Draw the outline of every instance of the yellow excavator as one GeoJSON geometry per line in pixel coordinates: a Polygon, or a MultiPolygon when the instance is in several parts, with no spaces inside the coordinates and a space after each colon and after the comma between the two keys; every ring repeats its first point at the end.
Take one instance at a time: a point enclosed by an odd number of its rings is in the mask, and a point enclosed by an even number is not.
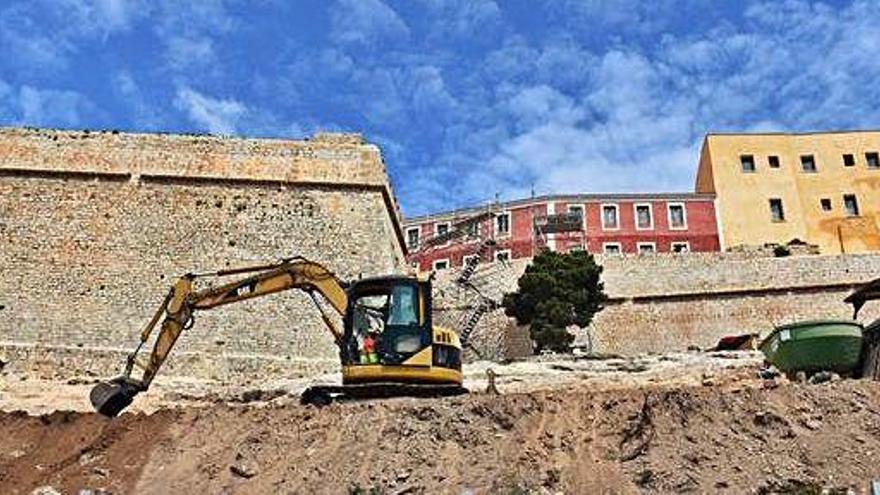
{"type": "Polygon", "coordinates": [[[439,396],[467,393],[462,384],[461,360],[462,343],[454,330],[432,326],[432,286],[430,277],[414,276],[385,276],[360,279],[346,284],[321,264],[297,256],[278,263],[205,273],[182,275],[170,289],[164,300],[142,332],[139,345],[128,357],[123,375],[95,386],[90,393],[91,403],[99,413],[113,418],[130,405],[137,394],[147,390],[181,334],[193,325],[196,312],[292,289],[303,290],[310,296],[338,347],[342,368],[342,385],[311,386],[300,396],[303,403],[324,405],[339,397],[364,398],[399,396],[439,396]],[[247,274],[244,278],[199,290],[193,290],[196,279],[224,277],[247,274]],[[341,330],[319,301],[318,294],[342,318],[343,326],[341,330]],[[162,322],[151,353],[146,359],[141,351],[149,341],[161,318],[162,322]],[[135,366],[143,371],[140,378],[131,377],[135,366]]]}

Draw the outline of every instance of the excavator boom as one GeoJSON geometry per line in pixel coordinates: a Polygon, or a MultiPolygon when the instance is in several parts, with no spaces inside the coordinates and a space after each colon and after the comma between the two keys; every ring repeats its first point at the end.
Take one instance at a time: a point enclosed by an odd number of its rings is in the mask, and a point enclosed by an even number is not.
{"type": "Polygon", "coordinates": [[[325,267],[316,263],[297,256],[279,263],[206,273],[184,275],[173,285],[151,319],[142,331],[139,346],[129,355],[123,375],[95,386],[90,394],[90,400],[99,413],[109,416],[115,416],[131,403],[137,394],[147,389],[182,332],[192,326],[195,312],[292,289],[304,290],[310,295],[321,313],[322,318],[338,346],[342,345],[343,334],[330,317],[325,312],[315,296],[316,291],[341,317],[345,313],[348,301],[344,283],[325,267]],[[194,281],[199,278],[232,276],[246,273],[253,274],[242,279],[197,291],[193,290],[194,281]],[[141,360],[140,352],[150,339],[161,318],[162,322],[152,350],[146,361],[141,360]],[[141,368],[144,374],[139,378],[131,377],[135,367],[141,368]]]}

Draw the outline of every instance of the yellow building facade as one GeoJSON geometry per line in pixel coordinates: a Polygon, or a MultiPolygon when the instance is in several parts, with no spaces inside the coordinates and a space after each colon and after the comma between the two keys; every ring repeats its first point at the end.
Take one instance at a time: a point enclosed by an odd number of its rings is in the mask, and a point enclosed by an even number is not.
{"type": "Polygon", "coordinates": [[[795,239],[818,245],[822,253],[880,251],[880,131],[855,131],[851,132],[736,134],[708,134],[704,140],[696,180],[696,193],[715,193],[720,238],[723,250],[740,245],[762,245],[766,243],[786,243],[795,239]]]}

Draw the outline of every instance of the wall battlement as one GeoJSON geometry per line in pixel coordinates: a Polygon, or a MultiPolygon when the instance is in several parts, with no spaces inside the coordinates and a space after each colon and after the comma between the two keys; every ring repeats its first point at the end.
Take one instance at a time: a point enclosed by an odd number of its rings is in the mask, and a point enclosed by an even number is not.
{"type": "Polygon", "coordinates": [[[320,133],[306,140],[258,139],[196,135],[154,134],[10,128],[0,128],[0,168],[8,174],[17,171],[42,170],[142,175],[149,175],[279,181],[301,183],[327,183],[388,186],[387,174],[378,146],[367,143],[357,134],[320,133]]]}

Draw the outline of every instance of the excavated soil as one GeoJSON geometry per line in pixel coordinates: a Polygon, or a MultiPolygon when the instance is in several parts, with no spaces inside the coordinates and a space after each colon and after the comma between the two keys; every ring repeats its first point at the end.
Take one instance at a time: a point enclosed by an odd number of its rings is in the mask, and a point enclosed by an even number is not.
{"type": "Polygon", "coordinates": [[[600,493],[679,492],[714,493],[819,493],[820,489],[867,492],[870,480],[880,477],[880,382],[847,380],[815,385],[712,378],[697,386],[642,386],[627,389],[596,391],[584,386],[498,395],[480,393],[445,399],[398,399],[382,401],[338,403],[320,409],[283,399],[242,405],[219,403],[202,407],[165,408],[152,413],[129,413],[113,420],[82,412],[58,412],[37,416],[14,412],[0,414],[0,493],[31,493],[35,488],[49,486],[65,494],[85,489],[121,493],[600,493]]]}

